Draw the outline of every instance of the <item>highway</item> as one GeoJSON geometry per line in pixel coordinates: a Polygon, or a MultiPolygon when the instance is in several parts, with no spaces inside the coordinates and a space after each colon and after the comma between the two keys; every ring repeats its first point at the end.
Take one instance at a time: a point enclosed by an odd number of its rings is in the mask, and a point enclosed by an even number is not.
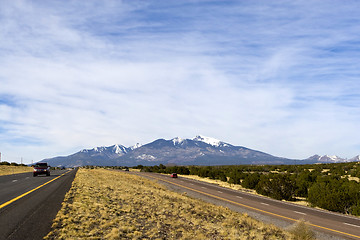
{"type": "Polygon", "coordinates": [[[265,197],[221,187],[217,185],[190,179],[184,177],[172,178],[168,175],[140,172],[139,173],[131,172],[134,174],[157,180],[161,183],[172,186],[182,191],[195,193],[214,200],[219,204],[225,206],[239,208],[243,211],[248,211],[263,215],[272,219],[287,222],[289,226],[301,218],[310,223],[311,228],[315,231],[323,234],[323,238],[330,239],[360,239],[360,218],[331,212],[303,206],[291,203],[276,200],[265,197]]]}
{"type": "MultiPolygon", "coordinates": [[[[32,177],[32,173],[28,173],[0,176],[0,240],[7,239],[42,239],[50,230],[53,219],[60,208],[65,194],[69,189],[76,173],[76,170],[68,171],[60,170],[58,171],[53,171],[50,177],[42,176],[32,177]]],[[[176,178],[172,178],[168,175],[157,174],[153,173],[131,172],[130,173],[146,177],[167,185],[180,191],[194,194],[204,199],[217,204],[225,206],[237,211],[253,213],[260,215],[265,216],[275,223],[279,221],[285,222],[289,226],[299,219],[303,219],[310,223],[311,227],[317,232],[324,233],[323,237],[330,240],[334,239],[360,239],[360,218],[330,212],[275,200],[269,198],[221,187],[217,185],[203,182],[182,177],[176,178]]]]}
{"type": "Polygon", "coordinates": [[[76,170],[57,170],[51,172],[51,176],[42,175],[35,177],[32,176],[32,172],[19,174],[0,176],[0,240],[7,239],[42,239],[50,230],[52,222],[60,207],[66,193],[70,188],[73,180],[75,176],[76,170]]]}

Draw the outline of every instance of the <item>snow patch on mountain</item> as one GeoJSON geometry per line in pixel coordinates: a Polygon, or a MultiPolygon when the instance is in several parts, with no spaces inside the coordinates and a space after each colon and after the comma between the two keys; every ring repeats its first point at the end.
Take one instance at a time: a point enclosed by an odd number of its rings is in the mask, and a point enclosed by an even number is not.
{"type": "Polygon", "coordinates": [[[203,135],[199,135],[194,138],[191,140],[203,142],[210,145],[217,147],[224,146],[229,146],[229,145],[217,139],[209,137],[201,136],[203,135]]]}
{"type": "Polygon", "coordinates": [[[132,150],[142,147],[141,146],[143,145],[139,143],[137,143],[129,148],[132,150]]]}
{"type": "Polygon", "coordinates": [[[104,146],[100,147],[95,147],[91,149],[84,149],[80,151],[82,152],[98,152],[100,153],[106,150],[106,147],[102,147],[104,146]]]}
{"type": "Polygon", "coordinates": [[[122,145],[117,144],[107,147],[103,146],[99,147],[95,147],[91,149],[84,149],[79,152],[81,153],[100,154],[106,154],[113,153],[120,156],[124,154],[128,153],[128,149],[124,146],[122,145]]]}
{"type": "Polygon", "coordinates": [[[93,148],[93,151],[98,152],[102,152],[106,149],[103,149],[106,147],[97,147],[93,148]]]}
{"type": "Polygon", "coordinates": [[[175,138],[174,138],[171,140],[175,146],[176,145],[181,144],[184,140],[184,139],[177,137],[175,138]]]}
{"type": "Polygon", "coordinates": [[[339,157],[335,155],[326,155],[322,156],[319,160],[321,162],[345,162],[348,160],[339,157]]]}
{"type": "Polygon", "coordinates": [[[121,145],[116,144],[112,147],[112,151],[116,154],[120,154],[127,153],[127,151],[125,147],[121,145]]]}
{"type": "Polygon", "coordinates": [[[350,161],[360,161],[360,155],[358,155],[354,157],[350,159],[348,160],[350,161]]]}
{"type": "Polygon", "coordinates": [[[192,139],[195,141],[200,141],[208,144],[214,146],[219,147],[222,142],[220,140],[213,138],[207,137],[200,135],[199,135],[192,139]]]}
{"type": "Polygon", "coordinates": [[[141,155],[136,157],[136,159],[138,159],[150,161],[153,161],[157,158],[153,156],[148,154],[143,154],[141,155]]]}

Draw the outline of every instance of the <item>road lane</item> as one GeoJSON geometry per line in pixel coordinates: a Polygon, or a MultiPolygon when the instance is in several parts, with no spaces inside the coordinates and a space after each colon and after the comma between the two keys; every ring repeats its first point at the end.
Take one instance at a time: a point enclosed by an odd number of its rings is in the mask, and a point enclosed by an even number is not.
{"type": "Polygon", "coordinates": [[[279,201],[265,197],[234,190],[225,188],[212,184],[185,178],[173,179],[165,175],[150,173],[136,173],[136,174],[152,178],[166,183],[175,185],[188,191],[193,191],[224,202],[251,210],[275,218],[281,219],[288,222],[291,224],[299,219],[303,219],[309,222],[315,231],[321,232],[346,239],[360,239],[360,218],[307,207],[281,201],[279,201]]]}
{"type": "Polygon", "coordinates": [[[68,191],[75,176],[76,171],[62,171],[52,171],[51,176],[44,176],[32,177],[25,174],[18,176],[10,176],[0,179],[0,186],[6,186],[1,191],[1,203],[3,206],[0,210],[0,239],[42,239],[49,231],[53,220],[61,206],[65,193],[68,191]],[[10,198],[14,199],[20,195],[25,195],[12,203],[10,198]],[[15,188],[17,193],[12,189],[15,188]],[[11,179],[15,177],[17,179],[11,179]],[[36,188],[38,189],[31,191],[36,188]]]}
{"type": "Polygon", "coordinates": [[[32,172],[26,173],[16,174],[12,175],[0,176],[0,206],[5,203],[12,199],[33,189],[57,177],[66,172],[67,171],[61,170],[51,171],[51,176],[42,175],[36,176],[38,177],[33,177],[32,172]]]}

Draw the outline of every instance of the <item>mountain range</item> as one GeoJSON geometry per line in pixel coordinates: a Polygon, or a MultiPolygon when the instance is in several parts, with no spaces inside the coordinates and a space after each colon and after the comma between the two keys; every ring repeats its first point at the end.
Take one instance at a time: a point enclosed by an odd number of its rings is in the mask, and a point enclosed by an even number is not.
{"type": "Polygon", "coordinates": [[[107,147],[96,147],[92,149],[85,149],[71,155],[51,158],[41,160],[47,162],[52,166],[60,166],[73,167],[89,165],[100,166],[128,166],[128,167],[140,165],[149,166],[162,164],[167,165],[230,165],[253,164],[257,165],[270,164],[300,164],[329,163],[353,161],[360,161],[360,155],[350,159],[345,159],[335,156],[323,156],[315,155],[307,159],[301,160],[278,157],[259,151],[240,146],[234,146],[216,139],[202,136],[197,136],[192,139],[182,139],[177,137],[170,140],[159,139],[145,145],[137,144],[131,147],[127,147],[117,144],[107,147]]]}

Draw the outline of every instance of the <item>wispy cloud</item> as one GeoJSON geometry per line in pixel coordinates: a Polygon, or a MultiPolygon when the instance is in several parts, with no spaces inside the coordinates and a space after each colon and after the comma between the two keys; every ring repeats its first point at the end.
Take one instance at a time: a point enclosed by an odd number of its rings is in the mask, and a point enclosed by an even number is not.
{"type": "Polygon", "coordinates": [[[356,1],[284,1],[280,2],[258,1],[225,2],[217,1],[183,1],[175,3],[151,1],[105,1],[60,1],[38,2],[24,0],[0,3],[0,143],[0,151],[12,161],[18,161],[21,156],[28,161],[73,152],[82,148],[118,143],[128,145],[138,142],[146,143],[157,138],[191,137],[199,133],[285,157],[304,158],[312,154],[337,154],[347,158],[359,153],[360,137],[356,135],[360,113],[358,105],[360,87],[358,80],[360,69],[360,18],[357,12],[360,4],[356,1]]]}

